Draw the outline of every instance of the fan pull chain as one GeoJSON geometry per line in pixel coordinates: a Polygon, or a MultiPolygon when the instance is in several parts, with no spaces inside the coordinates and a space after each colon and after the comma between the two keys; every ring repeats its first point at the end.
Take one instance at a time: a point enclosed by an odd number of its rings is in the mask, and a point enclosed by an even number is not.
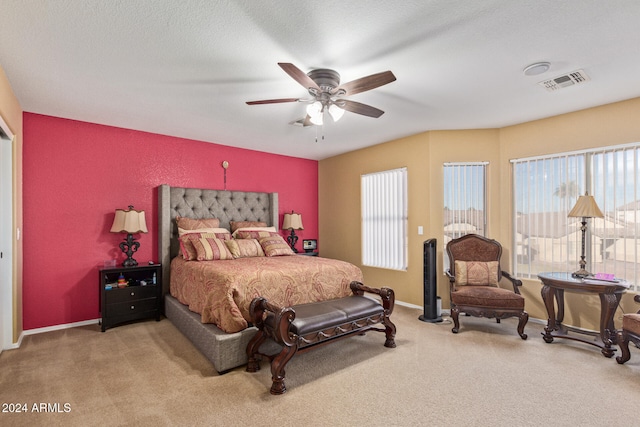
{"type": "MultiPolygon", "coordinates": [[[[318,141],[318,126],[314,126],[316,134],[315,139],[316,144],[318,141]]],[[[325,139],[323,129],[324,129],[324,125],[321,125],[322,129],[321,141],[325,139]]]]}

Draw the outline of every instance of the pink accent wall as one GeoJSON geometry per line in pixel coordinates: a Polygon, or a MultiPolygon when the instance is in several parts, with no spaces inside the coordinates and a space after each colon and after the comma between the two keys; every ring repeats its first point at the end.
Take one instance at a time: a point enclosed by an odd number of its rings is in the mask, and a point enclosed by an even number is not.
{"type": "Polygon", "coordinates": [[[152,260],[157,262],[157,186],[165,183],[174,186],[217,189],[223,189],[223,160],[228,160],[227,190],[273,192],[279,192],[279,228],[284,213],[293,210],[302,214],[305,229],[297,233],[300,238],[297,247],[301,251],[303,238],[318,238],[318,162],[220,145],[28,113],[24,113],[23,189],[24,193],[24,241],[23,318],[25,330],[93,319],[99,317],[98,268],[106,260],[116,258],[120,265],[125,258],[118,246],[124,235],[109,233],[116,208],[126,209],[130,205],[145,211],[149,233],[139,235],[140,249],[134,257],[141,264],[152,260]]]}

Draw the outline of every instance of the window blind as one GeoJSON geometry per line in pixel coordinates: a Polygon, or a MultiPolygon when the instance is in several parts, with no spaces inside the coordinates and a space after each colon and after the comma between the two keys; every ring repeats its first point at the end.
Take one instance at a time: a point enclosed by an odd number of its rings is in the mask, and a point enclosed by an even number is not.
{"type": "Polygon", "coordinates": [[[569,219],[567,215],[575,203],[579,195],[584,194],[586,183],[584,152],[518,160],[513,163],[513,177],[514,225],[513,238],[514,273],[526,277],[535,277],[538,273],[546,271],[574,271],[578,269],[577,264],[580,254],[581,241],[576,233],[576,218],[569,219]]]}
{"type": "MultiPolygon", "coordinates": [[[[448,242],[454,239],[470,233],[486,236],[486,169],[489,162],[467,162],[465,163],[444,163],[443,172],[444,210],[443,215],[444,225],[443,254],[448,242]]],[[[444,255],[444,270],[449,270],[449,261],[448,256],[444,255]]]]}
{"type": "Polygon", "coordinates": [[[605,217],[590,219],[589,227],[593,236],[592,243],[592,272],[600,272],[611,273],[636,285],[633,290],[637,290],[640,278],[640,144],[590,152],[591,166],[591,176],[593,183],[593,195],[605,217]]]}
{"type": "Polygon", "coordinates": [[[407,167],[391,170],[361,175],[362,209],[362,259],[363,265],[398,270],[407,270],[407,167]]]}
{"type": "Polygon", "coordinates": [[[587,270],[593,273],[601,272],[613,274],[632,283],[637,283],[640,277],[640,143],[622,145],[532,158],[512,160],[513,168],[514,271],[518,276],[533,277],[541,271],[577,271],[581,250],[580,218],[566,218],[578,197],[588,191],[595,199],[605,218],[587,218],[586,252],[587,270]]]}

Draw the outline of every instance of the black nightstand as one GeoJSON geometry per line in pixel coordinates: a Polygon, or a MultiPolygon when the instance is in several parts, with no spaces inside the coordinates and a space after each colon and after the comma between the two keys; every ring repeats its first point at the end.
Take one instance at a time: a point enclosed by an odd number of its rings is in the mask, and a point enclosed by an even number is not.
{"type": "Polygon", "coordinates": [[[120,267],[104,268],[99,270],[100,298],[102,332],[117,324],[130,321],[155,317],[156,321],[160,321],[162,294],[162,270],[159,264],[131,267],[120,267]],[[119,289],[117,283],[121,274],[129,285],[119,289]]]}
{"type": "Polygon", "coordinates": [[[296,253],[299,255],[314,256],[319,256],[319,252],[315,251],[311,251],[313,252],[300,252],[296,253]]]}

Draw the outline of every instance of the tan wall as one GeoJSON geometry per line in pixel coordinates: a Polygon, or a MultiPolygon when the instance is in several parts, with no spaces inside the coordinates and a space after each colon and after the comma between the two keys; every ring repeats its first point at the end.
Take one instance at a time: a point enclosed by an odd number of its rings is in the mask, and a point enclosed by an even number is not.
{"type": "MultiPolygon", "coordinates": [[[[319,246],[323,256],[347,260],[361,267],[367,284],[374,286],[392,286],[398,300],[419,306],[423,305],[422,264],[422,242],[430,237],[438,239],[438,269],[442,272],[443,242],[443,196],[442,165],[446,162],[488,161],[488,236],[498,240],[504,245],[503,268],[510,270],[511,239],[511,168],[510,159],[640,141],[640,122],[635,118],[640,110],[640,98],[500,129],[449,131],[431,131],[322,160],[319,164],[319,246]],[[409,266],[407,272],[401,272],[361,266],[360,196],[360,174],[396,168],[407,165],[409,185],[409,266]],[[424,226],[424,235],[419,236],[416,229],[420,225],[424,226]]],[[[567,294],[566,323],[585,328],[597,329],[599,301],[567,294]]],[[[527,310],[532,318],[547,319],[540,295],[540,283],[536,280],[526,280],[523,288],[527,310]]],[[[438,295],[442,296],[444,309],[449,307],[448,286],[445,275],[438,275],[438,295]]],[[[639,309],[626,295],[622,304],[626,312],[639,309]]]]}
{"type": "MultiPolygon", "coordinates": [[[[3,70],[0,66],[0,114],[15,136],[13,147],[13,192],[14,196],[13,207],[13,215],[14,219],[12,236],[16,236],[16,228],[23,229],[22,218],[22,136],[22,122],[23,112],[6,76],[3,70]]],[[[17,342],[22,330],[22,283],[23,259],[22,240],[14,240],[13,249],[13,311],[14,315],[13,328],[13,343],[17,342]]]]}
{"type": "MultiPolygon", "coordinates": [[[[436,237],[439,246],[438,257],[439,270],[442,271],[443,214],[442,163],[452,161],[471,161],[486,160],[496,164],[499,158],[497,130],[471,130],[467,131],[444,131],[425,133],[382,144],[323,160],[319,164],[319,216],[320,230],[319,245],[322,256],[343,259],[362,267],[365,282],[371,286],[389,286],[393,288],[399,301],[422,306],[423,302],[423,241],[436,237]],[[360,175],[368,173],[407,166],[408,174],[408,208],[409,252],[408,267],[406,271],[398,271],[362,266],[361,259],[360,184],[360,175]],[[424,235],[418,235],[418,226],[424,226],[424,235]]],[[[438,294],[448,301],[448,285],[443,275],[438,281],[438,294]]],[[[489,178],[496,185],[500,181],[497,169],[489,178]]],[[[493,206],[497,196],[490,195],[490,205],[493,206]]]]}

